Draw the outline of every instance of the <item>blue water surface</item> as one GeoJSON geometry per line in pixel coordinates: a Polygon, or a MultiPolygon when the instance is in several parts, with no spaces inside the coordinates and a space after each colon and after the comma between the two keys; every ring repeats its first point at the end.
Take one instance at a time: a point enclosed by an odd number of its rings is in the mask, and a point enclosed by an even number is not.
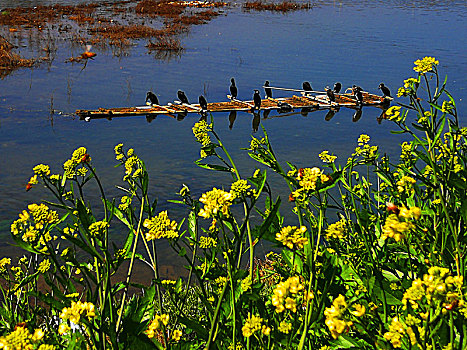
{"type": "MultiPolygon", "coordinates": [[[[25,185],[32,174],[32,168],[39,163],[50,164],[53,173],[60,173],[64,162],[78,146],[86,146],[111,198],[123,195],[113,186],[122,185],[123,169],[115,167],[113,148],[119,142],[132,149],[145,161],[150,174],[151,193],[159,198],[159,207],[180,218],[185,212],[166,200],[175,198],[183,183],[190,187],[195,198],[215,186],[228,184],[229,176],[200,169],[193,163],[199,156],[199,147],[190,130],[200,116],[188,115],[181,123],[163,115],[148,123],[144,117],[121,118],[85,122],[65,114],[50,114],[50,108],[70,114],[77,109],[143,105],[147,90],[154,90],[162,103],[174,101],[177,89],[182,89],[193,102],[203,93],[209,101],[225,101],[230,78],[235,76],[241,99],[251,99],[254,88],[260,88],[266,79],[274,86],[299,88],[304,80],[310,81],[316,90],[340,81],[345,88],[357,83],[369,92],[380,93],[377,87],[383,81],[395,95],[405,79],[414,75],[413,62],[425,56],[433,56],[440,61],[439,70],[443,76],[448,74],[448,90],[454,95],[461,117],[461,124],[465,124],[467,72],[467,6],[465,1],[344,1],[315,2],[311,10],[282,14],[267,12],[244,12],[238,3],[207,24],[193,27],[179,38],[185,48],[180,56],[169,59],[158,59],[144,47],[148,43],[144,39],[117,57],[109,50],[93,49],[98,55],[83,68],[82,64],[65,63],[67,58],[78,55],[84,50],[59,41],[55,61],[37,68],[18,70],[0,80],[0,204],[0,237],[8,243],[9,225],[27,204],[48,197],[39,187],[25,193],[25,185]]],[[[324,121],[326,111],[314,112],[305,117],[299,114],[262,120],[278,157],[282,162],[289,161],[300,167],[321,166],[317,154],[328,149],[344,161],[356,145],[357,137],[363,133],[370,135],[372,144],[380,145],[381,152],[397,156],[403,137],[390,135],[395,126],[390,121],[376,122],[381,110],[377,108],[364,108],[362,119],[352,123],[353,110],[343,108],[329,121],[324,121]]],[[[252,132],[252,114],[239,112],[232,131],[228,127],[228,113],[215,113],[214,118],[215,127],[230,150],[244,177],[250,176],[258,166],[240,148],[248,147],[252,132]]],[[[23,55],[33,55],[34,49],[26,37],[20,40],[23,55]]],[[[280,179],[271,175],[270,180],[278,189],[275,194],[288,195],[280,179]]],[[[0,1],[0,7],[12,6],[10,2],[0,1]]],[[[11,37],[6,27],[0,33],[11,37]]],[[[255,136],[262,137],[261,127],[255,136]]],[[[291,215],[289,223],[295,224],[291,215]]]]}

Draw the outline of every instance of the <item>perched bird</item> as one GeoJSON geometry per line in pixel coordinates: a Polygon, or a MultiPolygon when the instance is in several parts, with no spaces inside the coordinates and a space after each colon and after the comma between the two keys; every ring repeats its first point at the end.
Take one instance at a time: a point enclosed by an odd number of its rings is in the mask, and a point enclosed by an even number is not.
{"type": "Polygon", "coordinates": [[[327,96],[330,102],[335,102],[335,95],[333,91],[333,90],[330,89],[329,86],[326,86],[325,89],[327,96]]]}
{"type": "Polygon", "coordinates": [[[260,90],[255,89],[254,92],[253,99],[254,105],[253,109],[255,109],[260,110],[261,104],[261,97],[259,91],[260,90]]]}
{"type": "Polygon", "coordinates": [[[386,97],[392,97],[390,92],[389,88],[384,85],[384,83],[380,83],[378,87],[382,92],[385,98],[386,97]]]}
{"type": "Polygon", "coordinates": [[[146,101],[145,101],[147,104],[148,100],[149,100],[152,105],[159,105],[159,102],[157,97],[153,92],[149,91],[146,96],[146,101]]]}
{"type": "Polygon", "coordinates": [[[307,81],[305,81],[305,83],[304,81],[302,85],[303,89],[303,90],[307,91],[311,91],[313,90],[311,84],[307,81]]]}
{"type": "Polygon", "coordinates": [[[352,94],[356,97],[357,103],[358,104],[362,105],[363,103],[363,96],[362,92],[363,90],[361,87],[354,85],[352,87],[352,94]]]}
{"type": "Polygon", "coordinates": [[[363,104],[363,95],[361,90],[356,90],[355,94],[356,100],[357,98],[357,103],[361,105],[363,104]]]}
{"type": "Polygon", "coordinates": [[[178,98],[181,102],[185,104],[189,104],[189,103],[188,99],[183,91],[179,90],[178,90],[177,94],[178,98]]]}
{"type": "Polygon", "coordinates": [[[231,82],[230,89],[231,98],[237,98],[238,90],[235,84],[235,79],[233,78],[231,78],[231,82]]]}
{"type": "Polygon", "coordinates": [[[342,85],[340,82],[336,82],[334,85],[333,91],[336,95],[337,94],[341,91],[342,85]]]}
{"type": "Polygon", "coordinates": [[[202,95],[200,95],[199,98],[199,104],[201,108],[201,117],[204,121],[206,119],[207,115],[207,102],[206,98],[202,95]]]}
{"type": "MultiPolygon", "coordinates": [[[[267,98],[272,98],[270,99],[274,98],[272,96],[272,89],[270,88],[265,88],[266,99],[267,98]]],[[[264,85],[265,87],[269,87],[270,86],[270,82],[267,80],[266,80],[264,85]]]]}
{"type": "Polygon", "coordinates": [[[203,111],[207,111],[207,102],[206,98],[202,95],[200,95],[199,98],[199,104],[202,110],[203,111]]]}

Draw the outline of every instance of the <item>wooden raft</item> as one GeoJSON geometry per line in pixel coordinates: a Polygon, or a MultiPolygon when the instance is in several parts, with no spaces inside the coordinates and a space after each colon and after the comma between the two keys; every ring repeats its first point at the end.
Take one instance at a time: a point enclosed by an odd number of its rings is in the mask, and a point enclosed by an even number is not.
{"type": "MultiPolygon", "coordinates": [[[[176,115],[191,113],[201,113],[201,107],[197,104],[182,104],[179,102],[175,104],[131,107],[111,108],[100,108],[96,110],[88,110],[80,109],[75,112],[82,119],[93,119],[119,117],[134,116],[142,116],[155,117],[158,115],[167,115],[176,118],[176,115]]],[[[358,108],[359,107],[354,96],[350,94],[336,94],[336,102],[330,103],[326,95],[306,95],[299,96],[295,95],[284,98],[262,99],[260,110],[273,110],[284,111],[284,103],[294,109],[308,108],[313,109],[324,109],[338,107],[358,108]]],[[[243,101],[235,99],[225,102],[216,102],[208,103],[207,112],[221,112],[240,111],[251,112],[254,105],[254,101],[243,101]]],[[[377,106],[389,103],[384,97],[365,92],[363,92],[363,106],[377,106]]]]}

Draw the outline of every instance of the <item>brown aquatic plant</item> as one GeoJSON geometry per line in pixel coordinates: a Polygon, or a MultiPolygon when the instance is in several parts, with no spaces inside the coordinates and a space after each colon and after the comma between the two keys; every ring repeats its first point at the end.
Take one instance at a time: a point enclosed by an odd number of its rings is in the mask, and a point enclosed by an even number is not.
{"type": "Polygon", "coordinates": [[[264,2],[260,0],[255,1],[251,1],[243,3],[243,9],[250,11],[250,10],[261,11],[266,11],[287,12],[299,10],[312,9],[313,5],[309,3],[298,3],[291,1],[285,1],[278,3],[268,2],[264,2]]]}

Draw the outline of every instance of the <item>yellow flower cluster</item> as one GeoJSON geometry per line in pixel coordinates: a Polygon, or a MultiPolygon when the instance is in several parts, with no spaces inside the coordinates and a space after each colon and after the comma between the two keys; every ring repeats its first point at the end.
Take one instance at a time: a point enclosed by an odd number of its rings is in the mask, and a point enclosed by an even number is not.
{"type": "Polygon", "coordinates": [[[248,185],[247,180],[240,179],[240,180],[234,182],[231,186],[231,191],[230,191],[234,198],[250,195],[253,192],[249,189],[252,187],[248,185]]]}
{"type": "Polygon", "coordinates": [[[405,207],[401,207],[396,215],[395,213],[389,215],[386,219],[383,229],[383,233],[381,236],[382,239],[392,238],[398,242],[406,238],[406,236],[411,230],[415,228],[414,220],[418,220],[421,216],[421,212],[420,208],[416,207],[411,207],[409,210],[405,207]]]}
{"type": "Polygon", "coordinates": [[[173,341],[178,342],[181,338],[183,334],[184,333],[180,330],[177,329],[173,331],[172,336],[172,340],[175,340],[173,341]]]}
{"type": "Polygon", "coordinates": [[[0,272],[6,272],[6,265],[11,265],[11,258],[2,258],[0,261],[0,272]]]}
{"type": "Polygon", "coordinates": [[[389,331],[384,334],[384,338],[390,342],[394,348],[401,348],[402,343],[402,339],[406,333],[414,335],[414,340],[415,342],[411,344],[416,345],[416,340],[415,336],[411,327],[408,327],[400,321],[398,317],[394,317],[391,322],[389,327],[389,331]],[[408,328],[411,330],[407,333],[408,328]]]}
{"type": "Polygon", "coordinates": [[[308,239],[303,234],[308,230],[304,225],[299,228],[295,226],[287,226],[283,227],[279,233],[276,233],[276,239],[286,246],[290,249],[298,248],[299,249],[303,249],[303,246],[308,243],[308,239]]]}
{"type": "Polygon", "coordinates": [[[337,158],[337,156],[331,155],[329,153],[326,149],[319,154],[319,158],[325,163],[334,163],[334,162],[337,158]]]}
{"type": "Polygon", "coordinates": [[[463,301],[462,293],[461,289],[463,284],[463,276],[452,276],[449,269],[435,266],[429,269],[427,274],[423,275],[423,279],[418,278],[412,282],[412,286],[405,292],[402,300],[405,309],[409,303],[411,308],[415,310],[422,308],[423,310],[425,302],[429,306],[436,304],[446,310],[451,310],[453,304],[457,307],[463,307],[463,301]]]}
{"type": "MultiPolygon", "coordinates": [[[[276,308],[276,313],[281,313],[287,309],[295,313],[297,310],[297,305],[302,301],[299,299],[304,299],[307,294],[304,285],[300,282],[300,278],[298,276],[289,277],[285,282],[281,282],[277,284],[273,291],[273,294],[271,298],[272,305],[276,308]]],[[[313,294],[308,295],[308,299],[313,299],[313,294]]]]}
{"type": "Polygon", "coordinates": [[[205,249],[215,247],[217,246],[217,241],[213,238],[211,237],[201,236],[199,240],[199,244],[200,248],[205,249]]]}
{"type": "Polygon", "coordinates": [[[412,147],[412,143],[407,142],[403,142],[401,145],[401,152],[400,159],[403,160],[409,160],[411,157],[412,147]]]}
{"type": "Polygon", "coordinates": [[[416,183],[416,180],[411,177],[407,176],[402,176],[399,181],[398,180],[396,184],[397,186],[398,192],[401,193],[405,192],[409,195],[413,193],[414,191],[413,185],[416,183]]]}
{"type": "Polygon", "coordinates": [[[393,106],[386,110],[385,114],[388,119],[393,120],[399,120],[401,115],[401,107],[399,106],[393,106]]]}
{"type": "Polygon", "coordinates": [[[131,197],[125,196],[124,195],[121,199],[121,202],[118,207],[121,211],[123,211],[127,210],[130,205],[132,201],[131,197]]]}
{"type": "Polygon", "coordinates": [[[404,86],[399,88],[398,90],[397,97],[407,96],[411,94],[416,91],[417,87],[418,89],[419,80],[414,78],[409,78],[405,80],[404,81],[404,86]]]}
{"type": "Polygon", "coordinates": [[[263,319],[258,316],[253,315],[249,315],[244,324],[242,328],[242,332],[244,337],[249,337],[251,336],[256,332],[262,329],[262,323],[263,319]]]}
{"type": "Polygon", "coordinates": [[[284,321],[281,321],[279,326],[277,330],[283,333],[288,334],[292,328],[292,324],[288,322],[284,321]]]}
{"type": "Polygon", "coordinates": [[[168,216],[167,211],[162,211],[156,216],[150,219],[145,219],[143,226],[148,229],[148,231],[145,236],[147,240],[151,240],[163,238],[172,239],[176,238],[179,236],[177,228],[177,222],[174,220],[170,220],[168,216]]]}
{"type": "Polygon", "coordinates": [[[329,238],[340,239],[344,239],[344,234],[347,230],[347,222],[345,219],[341,219],[341,220],[330,225],[328,227],[326,230],[326,238],[331,239],[329,238]]]}
{"type": "Polygon", "coordinates": [[[119,144],[117,144],[114,148],[116,159],[116,160],[121,161],[124,157],[125,156],[123,152],[123,144],[121,143],[119,144]]]}
{"type": "Polygon", "coordinates": [[[200,143],[204,146],[211,144],[211,140],[209,135],[208,132],[212,131],[212,124],[208,124],[206,121],[202,120],[194,124],[192,130],[194,135],[199,143],[200,143]]]}
{"type": "Polygon", "coordinates": [[[451,112],[454,108],[454,105],[452,101],[443,101],[441,109],[443,113],[447,113],[451,112]]]}
{"type": "MultiPolygon", "coordinates": [[[[349,330],[353,323],[352,321],[346,320],[344,313],[348,309],[348,305],[343,295],[339,295],[338,297],[333,300],[331,307],[325,309],[324,314],[326,318],[325,323],[331,333],[332,337],[336,339],[343,333],[349,330]]],[[[365,306],[358,304],[353,304],[354,310],[349,312],[356,317],[362,317],[365,313],[365,306]]]]}
{"type": "Polygon", "coordinates": [[[439,64],[439,60],[438,62],[434,57],[428,57],[428,56],[421,59],[419,59],[414,62],[415,66],[414,68],[413,68],[415,72],[419,72],[420,74],[424,74],[424,73],[433,71],[433,67],[439,64]]]}
{"type": "Polygon", "coordinates": [[[202,195],[199,201],[204,204],[204,207],[200,210],[199,215],[206,219],[213,217],[221,213],[226,216],[229,216],[229,208],[232,204],[233,196],[231,192],[226,192],[220,189],[213,188],[213,190],[207,192],[202,195]]]}
{"type": "Polygon", "coordinates": [[[48,165],[40,164],[36,166],[33,169],[34,174],[40,176],[40,177],[47,176],[50,174],[50,169],[48,165]]]}
{"type": "Polygon", "coordinates": [[[134,155],[126,159],[125,164],[124,162],[126,178],[131,175],[134,177],[137,177],[137,173],[136,175],[134,174],[132,175],[133,170],[135,170],[135,172],[140,169],[139,167],[140,161],[138,157],[134,155]]]}
{"type": "Polygon", "coordinates": [[[169,315],[165,314],[161,314],[163,315],[156,315],[154,319],[152,320],[148,326],[148,327],[144,333],[150,338],[153,338],[158,330],[162,329],[162,325],[166,326],[169,322],[169,315]]]}
{"type": "Polygon", "coordinates": [[[45,259],[39,264],[38,271],[43,274],[48,271],[51,265],[49,259],[45,259]]]}
{"type": "Polygon", "coordinates": [[[65,177],[70,179],[77,175],[81,176],[85,176],[87,172],[87,168],[83,167],[77,168],[79,164],[85,162],[89,162],[91,159],[87,153],[86,147],[80,147],[72,153],[72,157],[65,162],[63,166],[65,173],[65,177]]]}
{"type": "Polygon", "coordinates": [[[361,134],[358,139],[357,142],[358,142],[358,146],[364,146],[364,145],[369,143],[370,139],[370,137],[369,136],[365,134],[361,134]]]}
{"type": "Polygon", "coordinates": [[[19,214],[19,218],[11,224],[11,233],[16,236],[22,234],[23,241],[32,243],[37,242],[43,246],[52,239],[49,232],[41,232],[41,230],[49,224],[57,223],[59,219],[58,214],[54,211],[50,210],[45,204],[30,204],[28,207],[29,212],[25,210],[19,214]]]}
{"type": "Polygon", "coordinates": [[[299,170],[297,180],[299,180],[299,183],[302,188],[306,190],[315,190],[318,179],[320,179],[322,172],[319,168],[315,167],[311,168],[302,168],[302,171],[299,170]]]}
{"type": "Polygon", "coordinates": [[[14,331],[9,334],[5,336],[0,337],[0,349],[9,350],[31,350],[36,348],[40,350],[52,350],[56,348],[52,345],[42,344],[39,346],[37,346],[39,342],[43,339],[44,333],[42,329],[36,329],[32,335],[27,328],[23,327],[16,327],[14,331]]]}
{"type": "Polygon", "coordinates": [[[109,227],[109,223],[105,221],[99,221],[92,223],[89,227],[89,231],[91,235],[96,237],[101,236],[105,233],[106,229],[109,227]]]}
{"type": "Polygon", "coordinates": [[[252,137],[252,139],[250,143],[250,148],[253,152],[254,151],[261,147],[261,145],[266,144],[266,140],[265,138],[259,139],[252,137]]]}
{"type": "Polygon", "coordinates": [[[75,324],[79,324],[82,315],[86,312],[86,315],[89,319],[96,316],[95,312],[95,308],[94,304],[90,302],[72,301],[71,306],[63,308],[60,314],[60,319],[64,321],[68,320],[75,324]]]}

